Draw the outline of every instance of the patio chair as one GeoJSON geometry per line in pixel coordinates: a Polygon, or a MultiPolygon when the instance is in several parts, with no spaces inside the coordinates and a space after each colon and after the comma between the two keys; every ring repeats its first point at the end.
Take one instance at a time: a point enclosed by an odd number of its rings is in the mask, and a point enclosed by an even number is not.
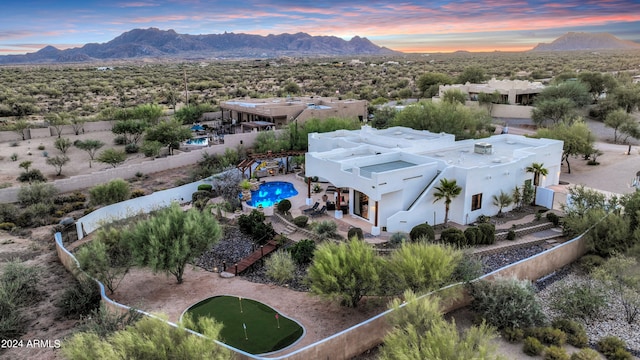
{"type": "Polygon", "coordinates": [[[311,213],[317,210],[318,206],[319,206],[319,202],[316,202],[312,207],[305,209],[302,210],[304,214],[305,213],[311,213]]]}
{"type": "Polygon", "coordinates": [[[309,215],[313,217],[325,214],[327,210],[327,208],[326,206],[322,206],[319,210],[314,211],[309,215]]]}

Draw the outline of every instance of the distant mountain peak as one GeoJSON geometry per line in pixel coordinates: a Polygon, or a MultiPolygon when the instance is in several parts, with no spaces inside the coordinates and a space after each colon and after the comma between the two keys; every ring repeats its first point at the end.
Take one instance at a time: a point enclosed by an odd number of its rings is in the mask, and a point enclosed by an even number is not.
{"type": "Polygon", "coordinates": [[[589,50],[602,50],[625,49],[640,49],[640,44],[630,41],[620,39],[609,33],[568,32],[550,43],[541,43],[532,49],[532,51],[566,51],[589,50]]]}
{"type": "Polygon", "coordinates": [[[270,35],[266,36],[228,32],[221,34],[207,34],[201,35],[179,34],[172,29],[164,30],[152,27],[145,29],[132,29],[105,43],[100,44],[94,43],[87,44],[79,48],[60,50],[50,45],[35,53],[0,56],[0,64],[21,63],[57,63],[73,61],[88,61],[143,58],[150,57],[184,59],[225,57],[223,58],[255,58],[289,56],[340,56],[363,55],[384,55],[399,54],[399,52],[375,45],[366,38],[355,36],[349,41],[333,36],[312,36],[306,33],[270,35]]]}

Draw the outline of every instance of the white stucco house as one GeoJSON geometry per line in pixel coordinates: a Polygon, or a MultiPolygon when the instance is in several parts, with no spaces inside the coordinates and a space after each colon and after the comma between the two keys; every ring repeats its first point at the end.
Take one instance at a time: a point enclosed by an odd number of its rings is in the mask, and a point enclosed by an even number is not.
{"type": "Polygon", "coordinates": [[[382,231],[394,232],[399,231],[409,232],[414,226],[421,223],[438,224],[444,221],[445,209],[443,201],[434,203],[434,187],[439,185],[441,179],[456,180],[463,192],[451,202],[449,217],[450,221],[465,224],[473,222],[481,215],[495,215],[498,211],[491,198],[502,191],[511,194],[516,186],[522,187],[527,181],[532,181],[534,175],[524,170],[533,163],[543,163],[548,172],[548,176],[540,178],[540,188],[559,184],[563,142],[549,139],[537,139],[516,135],[504,134],[478,140],[455,141],[453,135],[442,133],[438,134],[401,127],[378,130],[364,125],[360,130],[340,130],[328,133],[309,133],[309,145],[305,167],[307,176],[317,176],[333,184],[337,189],[334,195],[337,201],[336,217],[347,215],[360,217],[371,224],[371,234],[377,235],[382,231]]]}

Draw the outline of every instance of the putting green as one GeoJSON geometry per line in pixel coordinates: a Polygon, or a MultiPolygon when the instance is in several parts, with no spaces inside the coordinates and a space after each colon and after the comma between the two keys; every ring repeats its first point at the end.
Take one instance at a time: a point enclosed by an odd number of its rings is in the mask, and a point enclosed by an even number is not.
{"type": "Polygon", "coordinates": [[[190,307],[186,312],[192,315],[194,320],[203,316],[210,317],[223,324],[220,336],[220,341],[251,354],[262,354],[276,351],[291,345],[303,335],[303,328],[296,322],[279,314],[275,310],[264,304],[254,300],[230,296],[216,296],[204,300],[190,307]]]}

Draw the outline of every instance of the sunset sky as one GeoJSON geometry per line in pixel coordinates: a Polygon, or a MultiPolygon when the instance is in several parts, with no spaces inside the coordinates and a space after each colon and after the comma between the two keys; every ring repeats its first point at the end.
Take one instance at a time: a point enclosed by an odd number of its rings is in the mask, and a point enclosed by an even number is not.
{"type": "Polygon", "coordinates": [[[60,49],[79,47],[87,43],[104,43],[131,29],[154,27],[186,34],[214,34],[228,32],[257,34],[261,35],[304,32],[314,35],[333,35],[347,40],[356,35],[367,38],[378,45],[405,52],[449,52],[458,50],[479,51],[521,51],[530,49],[540,42],[550,42],[567,32],[608,32],[622,39],[640,42],[640,0],[596,0],[538,1],[524,0],[502,1],[495,0],[437,1],[315,0],[277,0],[273,1],[253,0],[218,1],[186,0],[94,1],[8,0],[2,3],[2,18],[0,22],[0,54],[22,54],[36,51],[47,45],[52,45],[60,49]]]}

